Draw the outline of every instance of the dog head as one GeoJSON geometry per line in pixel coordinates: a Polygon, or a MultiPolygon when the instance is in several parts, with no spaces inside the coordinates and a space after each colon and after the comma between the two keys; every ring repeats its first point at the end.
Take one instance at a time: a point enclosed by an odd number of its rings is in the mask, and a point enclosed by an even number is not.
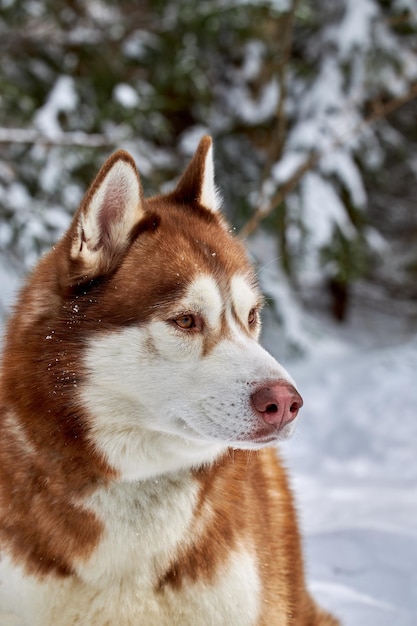
{"type": "Polygon", "coordinates": [[[262,297],[242,243],[232,234],[220,212],[220,200],[214,183],[211,139],[205,136],[173,193],[144,200],[137,168],[129,154],[119,150],[107,160],[84,199],[67,233],[41,265],[30,296],[32,311],[30,326],[42,334],[45,357],[55,374],[55,386],[69,405],[75,402],[94,447],[124,479],[137,479],[210,461],[228,447],[251,449],[272,445],[291,434],[302,401],[288,372],[258,344],[262,297]]]}

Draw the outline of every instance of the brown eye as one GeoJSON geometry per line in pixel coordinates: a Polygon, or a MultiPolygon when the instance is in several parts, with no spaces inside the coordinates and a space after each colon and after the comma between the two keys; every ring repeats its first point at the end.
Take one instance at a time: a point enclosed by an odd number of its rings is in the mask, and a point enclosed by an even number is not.
{"type": "Polygon", "coordinates": [[[193,315],[187,314],[188,315],[183,315],[179,317],[174,320],[176,325],[182,329],[185,330],[189,330],[195,327],[196,326],[195,319],[193,315]]]}
{"type": "Polygon", "coordinates": [[[257,310],[254,308],[250,310],[248,317],[248,323],[249,325],[253,325],[256,323],[258,315],[257,310]]]}

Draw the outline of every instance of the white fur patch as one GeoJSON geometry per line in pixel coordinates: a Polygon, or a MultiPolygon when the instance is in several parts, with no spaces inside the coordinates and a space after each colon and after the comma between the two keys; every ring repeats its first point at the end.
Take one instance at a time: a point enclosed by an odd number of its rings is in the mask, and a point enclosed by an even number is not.
{"type": "Polygon", "coordinates": [[[213,212],[219,211],[221,207],[221,196],[215,184],[214,175],[213,148],[211,145],[207,152],[205,162],[201,191],[199,200],[202,205],[213,212]]]}
{"type": "Polygon", "coordinates": [[[215,328],[219,326],[220,322],[220,317],[224,306],[221,294],[218,285],[212,276],[204,275],[195,279],[190,286],[185,296],[182,301],[185,307],[202,314],[210,327],[215,328]]]}
{"type": "Polygon", "coordinates": [[[245,276],[241,275],[237,275],[232,278],[230,284],[231,296],[236,314],[243,324],[247,324],[249,311],[258,304],[259,296],[251,286],[245,276]]]}
{"type": "Polygon", "coordinates": [[[171,556],[180,544],[189,540],[192,535],[192,521],[198,495],[198,484],[187,473],[179,472],[138,483],[128,482],[117,482],[98,490],[91,496],[86,504],[100,519],[105,520],[105,535],[91,558],[85,563],[80,562],[77,568],[78,575],[87,583],[101,589],[108,588],[115,584],[142,589],[142,593],[153,593],[159,577],[169,568],[171,556]]]}
{"type": "MultiPolygon", "coordinates": [[[[6,626],[101,626],[106,625],[143,626],[255,626],[258,622],[261,599],[261,586],[254,559],[247,549],[242,548],[230,554],[214,580],[191,582],[179,590],[168,588],[159,592],[153,585],[155,579],[146,581],[140,574],[143,565],[146,572],[151,564],[140,553],[139,546],[145,547],[145,555],[150,546],[157,547],[158,542],[153,534],[150,544],[146,548],[141,540],[128,546],[133,549],[128,560],[130,565],[136,565],[136,570],[129,579],[117,580],[116,575],[97,585],[91,584],[84,578],[87,568],[79,572],[78,576],[65,579],[45,578],[42,582],[24,574],[6,559],[0,565],[0,580],[5,583],[5,588],[0,593],[1,609],[7,611],[10,604],[14,611],[8,615],[0,614],[0,624],[6,626]]],[[[127,554],[128,548],[124,545],[122,553],[127,554]]]]}

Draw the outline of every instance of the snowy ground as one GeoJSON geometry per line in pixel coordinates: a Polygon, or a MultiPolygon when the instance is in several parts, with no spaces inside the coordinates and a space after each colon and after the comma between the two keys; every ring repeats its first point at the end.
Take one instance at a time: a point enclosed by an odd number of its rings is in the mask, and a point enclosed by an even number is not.
{"type": "MultiPolygon", "coordinates": [[[[296,492],[305,544],[306,565],[311,589],[319,601],[339,616],[344,626],[417,626],[417,339],[415,319],[408,323],[404,317],[400,320],[394,309],[385,314],[367,307],[355,308],[349,325],[340,328],[321,315],[319,326],[320,333],[310,357],[288,365],[299,386],[305,401],[298,429],[293,439],[282,447],[296,492]]],[[[8,306],[13,296],[14,282],[0,272],[3,306],[8,306]]],[[[265,333],[269,349],[274,353],[274,334],[265,333]]]]}
{"type": "MultiPolygon", "coordinates": [[[[305,553],[311,590],[323,605],[333,610],[345,626],[417,626],[417,335],[399,345],[365,347],[330,338],[318,345],[316,353],[308,360],[291,367],[305,401],[300,425],[294,438],[284,450],[293,479],[305,542],[305,553]]],[[[376,325],[375,332],[379,343],[380,326],[376,325]]]]}

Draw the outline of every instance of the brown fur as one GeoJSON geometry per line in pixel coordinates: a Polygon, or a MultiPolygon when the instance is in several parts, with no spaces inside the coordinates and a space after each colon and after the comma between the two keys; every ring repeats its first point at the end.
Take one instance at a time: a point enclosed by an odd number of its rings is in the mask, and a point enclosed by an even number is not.
{"type": "Polygon", "coordinates": [[[197,539],[176,557],[159,582],[161,593],[166,585],[177,588],[199,580],[213,577],[232,551],[240,545],[248,547],[255,554],[262,582],[263,610],[257,626],[269,626],[280,623],[284,614],[287,619],[286,623],[301,626],[335,626],[339,623],[330,615],[317,608],[305,589],[300,539],[296,524],[295,508],[285,472],[274,450],[269,449],[258,452],[232,450],[211,468],[203,468],[195,474],[201,486],[199,502],[195,512],[195,525],[204,527],[197,539]]]}

